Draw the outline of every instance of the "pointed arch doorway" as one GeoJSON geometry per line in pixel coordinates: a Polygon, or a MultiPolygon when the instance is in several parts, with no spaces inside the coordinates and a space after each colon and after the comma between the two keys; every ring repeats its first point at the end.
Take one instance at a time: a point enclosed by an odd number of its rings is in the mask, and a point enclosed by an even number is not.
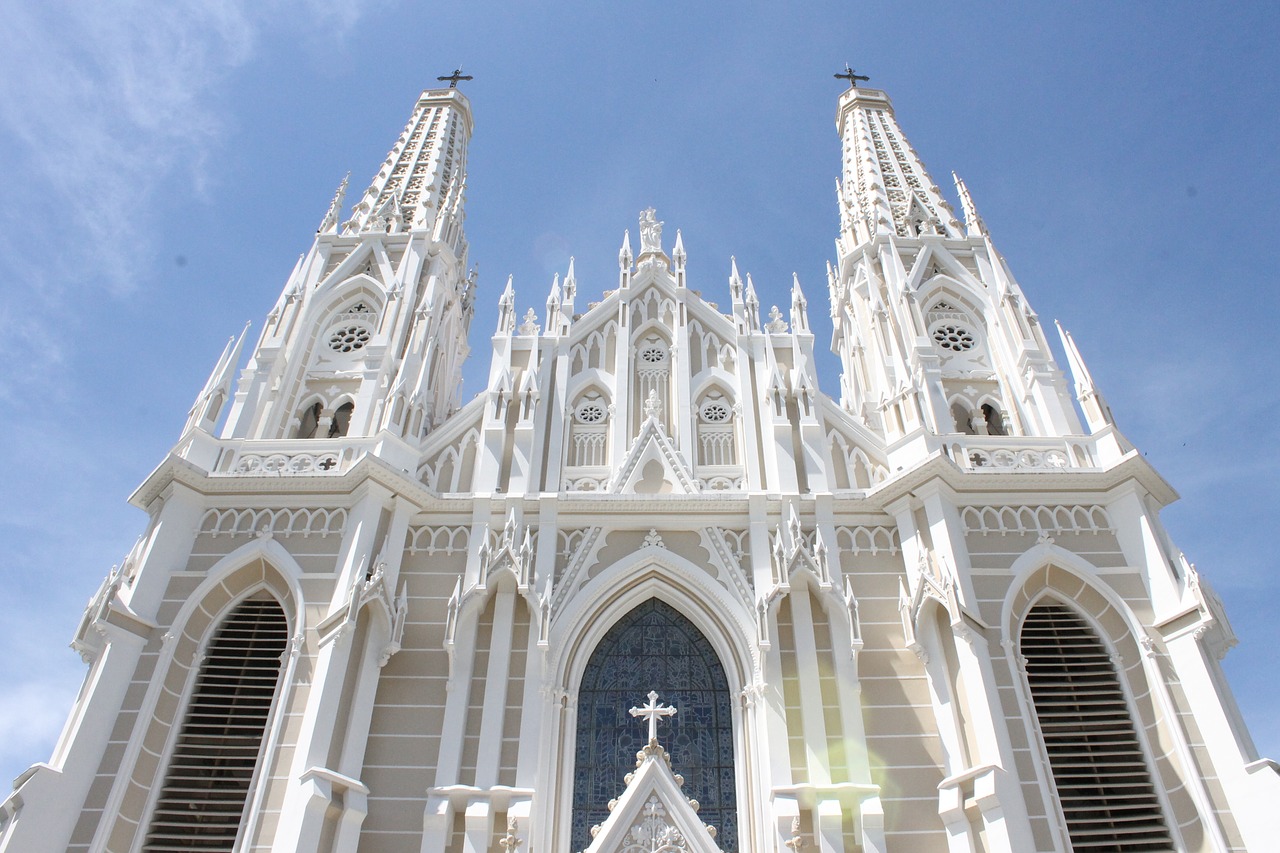
{"type": "Polygon", "coordinates": [[[737,816],[731,696],[724,668],[708,640],[692,622],[666,603],[652,597],[626,614],[605,635],[587,662],[579,690],[573,787],[572,850],[583,850],[591,843],[590,826],[603,823],[609,814],[608,802],[623,793],[625,775],[635,769],[635,755],[646,743],[647,731],[642,722],[630,717],[629,709],[641,704],[650,689],[659,692],[662,702],[676,707],[679,713],[663,722],[658,738],[671,755],[673,769],[686,779],[683,792],[700,803],[699,818],[717,828],[717,844],[724,850],[737,850],[737,816]]]}

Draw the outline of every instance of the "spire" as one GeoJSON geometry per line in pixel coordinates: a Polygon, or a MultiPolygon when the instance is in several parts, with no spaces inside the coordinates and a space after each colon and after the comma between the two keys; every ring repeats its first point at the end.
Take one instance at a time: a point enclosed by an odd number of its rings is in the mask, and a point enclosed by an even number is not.
{"type": "Polygon", "coordinates": [[[191,409],[187,423],[183,430],[184,434],[194,428],[198,427],[210,432],[214,429],[223,408],[231,396],[232,382],[241,355],[243,344],[251,324],[247,321],[240,335],[230,337],[209,377],[191,409]]]}
{"type": "Polygon", "coordinates": [[[967,235],[971,237],[978,236],[988,236],[985,224],[978,212],[965,182],[952,170],[952,175],[960,201],[965,222],[967,235]]]}
{"type": "Polygon", "coordinates": [[[351,173],[348,171],[341,182],[321,223],[317,229],[317,233],[336,233],[337,226],[344,203],[351,173]]]}
{"type": "MultiPolygon", "coordinates": [[[[469,101],[457,88],[426,90],[420,96],[407,125],[353,211],[352,218],[342,225],[344,235],[385,228],[389,225],[382,213],[392,200],[405,228],[412,230],[431,230],[440,211],[459,205],[462,195],[459,180],[465,172],[467,147],[473,124],[469,101]]],[[[460,219],[460,210],[454,210],[455,215],[460,219]]]]}
{"type": "Polygon", "coordinates": [[[498,304],[499,314],[496,334],[509,334],[515,329],[516,323],[514,300],[513,276],[509,275],[507,282],[498,304]]]}
{"type": "Polygon", "coordinates": [[[672,256],[675,271],[677,287],[684,287],[686,283],[685,274],[685,267],[687,256],[683,243],[681,232],[677,229],[675,244],[673,248],[672,256]]]}
{"type": "Polygon", "coordinates": [[[800,285],[797,273],[793,272],[793,284],[791,293],[792,299],[790,317],[791,329],[796,332],[808,331],[809,327],[807,312],[807,303],[800,285]]]}
{"type": "Polygon", "coordinates": [[[576,292],[575,258],[571,255],[563,286],[563,299],[562,304],[567,315],[572,319],[572,313],[576,292]]]}
{"type": "Polygon", "coordinates": [[[1096,432],[1103,427],[1114,424],[1114,419],[1109,406],[1102,395],[1097,389],[1093,379],[1070,333],[1055,321],[1067,358],[1069,369],[1075,382],[1075,392],[1091,432],[1096,432]]]}
{"type": "Polygon", "coordinates": [[[633,257],[629,237],[629,230],[624,230],[623,240],[619,252],[619,265],[624,268],[629,267],[633,257]]]}
{"type": "Polygon", "coordinates": [[[622,243],[619,251],[618,258],[620,272],[619,287],[624,289],[630,285],[631,266],[633,258],[629,236],[629,230],[625,230],[622,243]]]}
{"type": "Polygon", "coordinates": [[[746,289],[744,318],[748,331],[760,331],[759,302],[750,273],[746,275],[746,289]]]}
{"type": "Polygon", "coordinates": [[[840,98],[836,123],[844,146],[844,173],[840,182],[842,211],[848,207],[855,242],[860,243],[874,236],[895,234],[906,238],[933,234],[950,237],[962,237],[960,226],[945,199],[897,124],[890,99],[881,90],[851,87],[840,98]]]}
{"type": "Polygon", "coordinates": [[[735,305],[742,304],[744,296],[743,289],[743,282],[736,263],[736,256],[731,256],[731,269],[729,277],[729,282],[730,292],[732,300],[735,305]]]}

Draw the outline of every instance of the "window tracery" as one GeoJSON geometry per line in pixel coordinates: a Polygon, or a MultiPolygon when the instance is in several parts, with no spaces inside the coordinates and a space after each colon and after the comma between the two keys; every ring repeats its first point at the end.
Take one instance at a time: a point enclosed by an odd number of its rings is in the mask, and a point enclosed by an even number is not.
{"type": "Polygon", "coordinates": [[[646,733],[627,713],[643,693],[655,689],[666,702],[680,708],[662,741],[685,779],[684,793],[700,802],[699,818],[718,828],[717,840],[724,850],[737,850],[737,818],[731,698],[724,669],[708,641],[688,619],[658,599],[650,599],[620,619],[600,642],[586,666],[578,694],[577,736],[575,752],[571,850],[585,849],[590,842],[589,827],[606,821],[609,801],[623,794],[625,775],[635,769],[635,753],[645,745],[646,733]]]}

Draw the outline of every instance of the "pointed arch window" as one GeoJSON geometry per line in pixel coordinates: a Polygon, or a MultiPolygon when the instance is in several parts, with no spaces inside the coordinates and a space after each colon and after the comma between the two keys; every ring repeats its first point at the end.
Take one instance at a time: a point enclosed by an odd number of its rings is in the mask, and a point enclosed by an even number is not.
{"type": "Polygon", "coordinates": [[[288,637],[287,620],[279,602],[265,593],[240,603],[224,620],[207,649],[152,817],[144,848],[145,853],[166,853],[170,851],[230,850],[238,836],[251,782],[257,767],[269,714],[276,694],[288,637]]]}
{"type": "Polygon", "coordinates": [[[1072,608],[1048,600],[1033,607],[1023,623],[1020,639],[1032,700],[1072,848],[1077,851],[1103,851],[1113,853],[1136,851],[1164,851],[1174,849],[1156,792],[1113,661],[1096,633],[1072,608]]]}
{"type": "Polygon", "coordinates": [[[698,461],[701,465],[716,466],[736,465],[736,458],[733,417],[734,413],[730,400],[717,390],[712,390],[703,399],[698,407],[697,429],[698,441],[698,461]]]}
{"type": "Polygon", "coordinates": [[[624,777],[635,769],[635,755],[645,744],[648,732],[627,711],[641,703],[648,690],[656,690],[664,703],[677,707],[677,714],[664,723],[659,740],[670,753],[673,769],[685,777],[684,793],[700,802],[699,818],[717,828],[717,844],[724,850],[737,850],[737,819],[731,698],[724,669],[708,641],[688,619],[658,599],[649,599],[619,620],[600,642],[586,666],[579,690],[572,821],[572,850],[583,850],[590,844],[590,826],[602,824],[609,814],[608,801],[621,795],[625,787],[624,777]]]}
{"type": "Polygon", "coordinates": [[[608,465],[608,434],[609,406],[607,400],[596,391],[592,390],[583,394],[573,407],[569,459],[569,465],[575,467],[598,467],[608,465]]]}

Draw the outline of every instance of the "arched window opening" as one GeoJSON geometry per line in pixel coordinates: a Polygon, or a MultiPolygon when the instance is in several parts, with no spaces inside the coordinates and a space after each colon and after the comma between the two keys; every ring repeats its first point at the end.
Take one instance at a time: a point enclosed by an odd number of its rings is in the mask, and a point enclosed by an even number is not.
{"type": "Polygon", "coordinates": [[[1072,848],[1077,851],[1103,851],[1110,853],[1173,850],[1151,775],[1137,738],[1134,724],[1113,663],[1101,640],[1076,612],[1064,605],[1045,601],[1032,608],[1022,625],[1020,648],[1025,660],[1031,696],[1072,848]]]}
{"type": "Polygon", "coordinates": [[[987,431],[988,435],[999,436],[1007,436],[1009,433],[1002,414],[1000,411],[990,404],[985,404],[981,407],[987,426],[987,431]]]}
{"type": "Polygon", "coordinates": [[[637,429],[643,424],[651,410],[661,425],[670,432],[671,425],[668,416],[671,357],[668,343],[654,332],[637,343],[635,355],[635,389],[632,404],[637,429]]]}
{"type": "Polygon", "coordinates": [[[977,435],[977,430],[972,424],[972,417],[968,409],[961,402],[957,401],[952,403],[951,408],[951,413],[953,417],[957,431],[967,435],[977,435]]]}
{"type": "Polygon", "coordinates": [[[573,797],[571,850],[583,850],[590,844],[590,827],[604,822],[609,814],[608,802],[623,793],[626,775],[635,769],[635,754],[646,744],[647,729],[628,714],[630,708],[641,704],[650,689],[659,692],[662,701],[677,708],[677,714],[664,722],[658,738],[671,757],[673,769],[685,777],[684,793],[700,802],[699,818],[717,828],[717,844],[724,850],[738,850],[736,799],[731,698],[724,669],[708,641],[688,619],[658,599],[649,599],[619,620],[600,642],[586,666],[579,691],[573,797]]]}
{"type": "Polygon", "coordinates": [[[276,692],[288,637],[287,621],[279,602],[265,594],[242,602],[226,617],[208,648],[174,750],[143,849],[149,853],[202,850],[231,850],[238,835],[251,781],[259,761],[266,725],[276,692]]]}
{"type": "Polygon", "coordinates": [[[332,419],[328,433],[328,438],[343,437],[347,435],[354,408],[354,403],[348,402],[337,409],[332,419]]]}
{"type": "Polygon", "coordinates": [[[609,408],[607,401],[596,391],[592,390],[582,395],[573,409],[570,444],[569,466],[603,466],[608,464],[608,430],[609,408]]]}
{"type": "Polygon", "coordinates": [[[726,466],[736,464],[733,416],[733,409],[728,399],[718,390],[713,390],[706,395],[697,410],[698,460],[700,464],[711,466],[726,466]]]}
{"type": "Polygon", "coordinates": [[[302,439],[309,439],[315,437],[323,407],[322,402],[317,402],[303,411],[295,437],[302,439]]]}

